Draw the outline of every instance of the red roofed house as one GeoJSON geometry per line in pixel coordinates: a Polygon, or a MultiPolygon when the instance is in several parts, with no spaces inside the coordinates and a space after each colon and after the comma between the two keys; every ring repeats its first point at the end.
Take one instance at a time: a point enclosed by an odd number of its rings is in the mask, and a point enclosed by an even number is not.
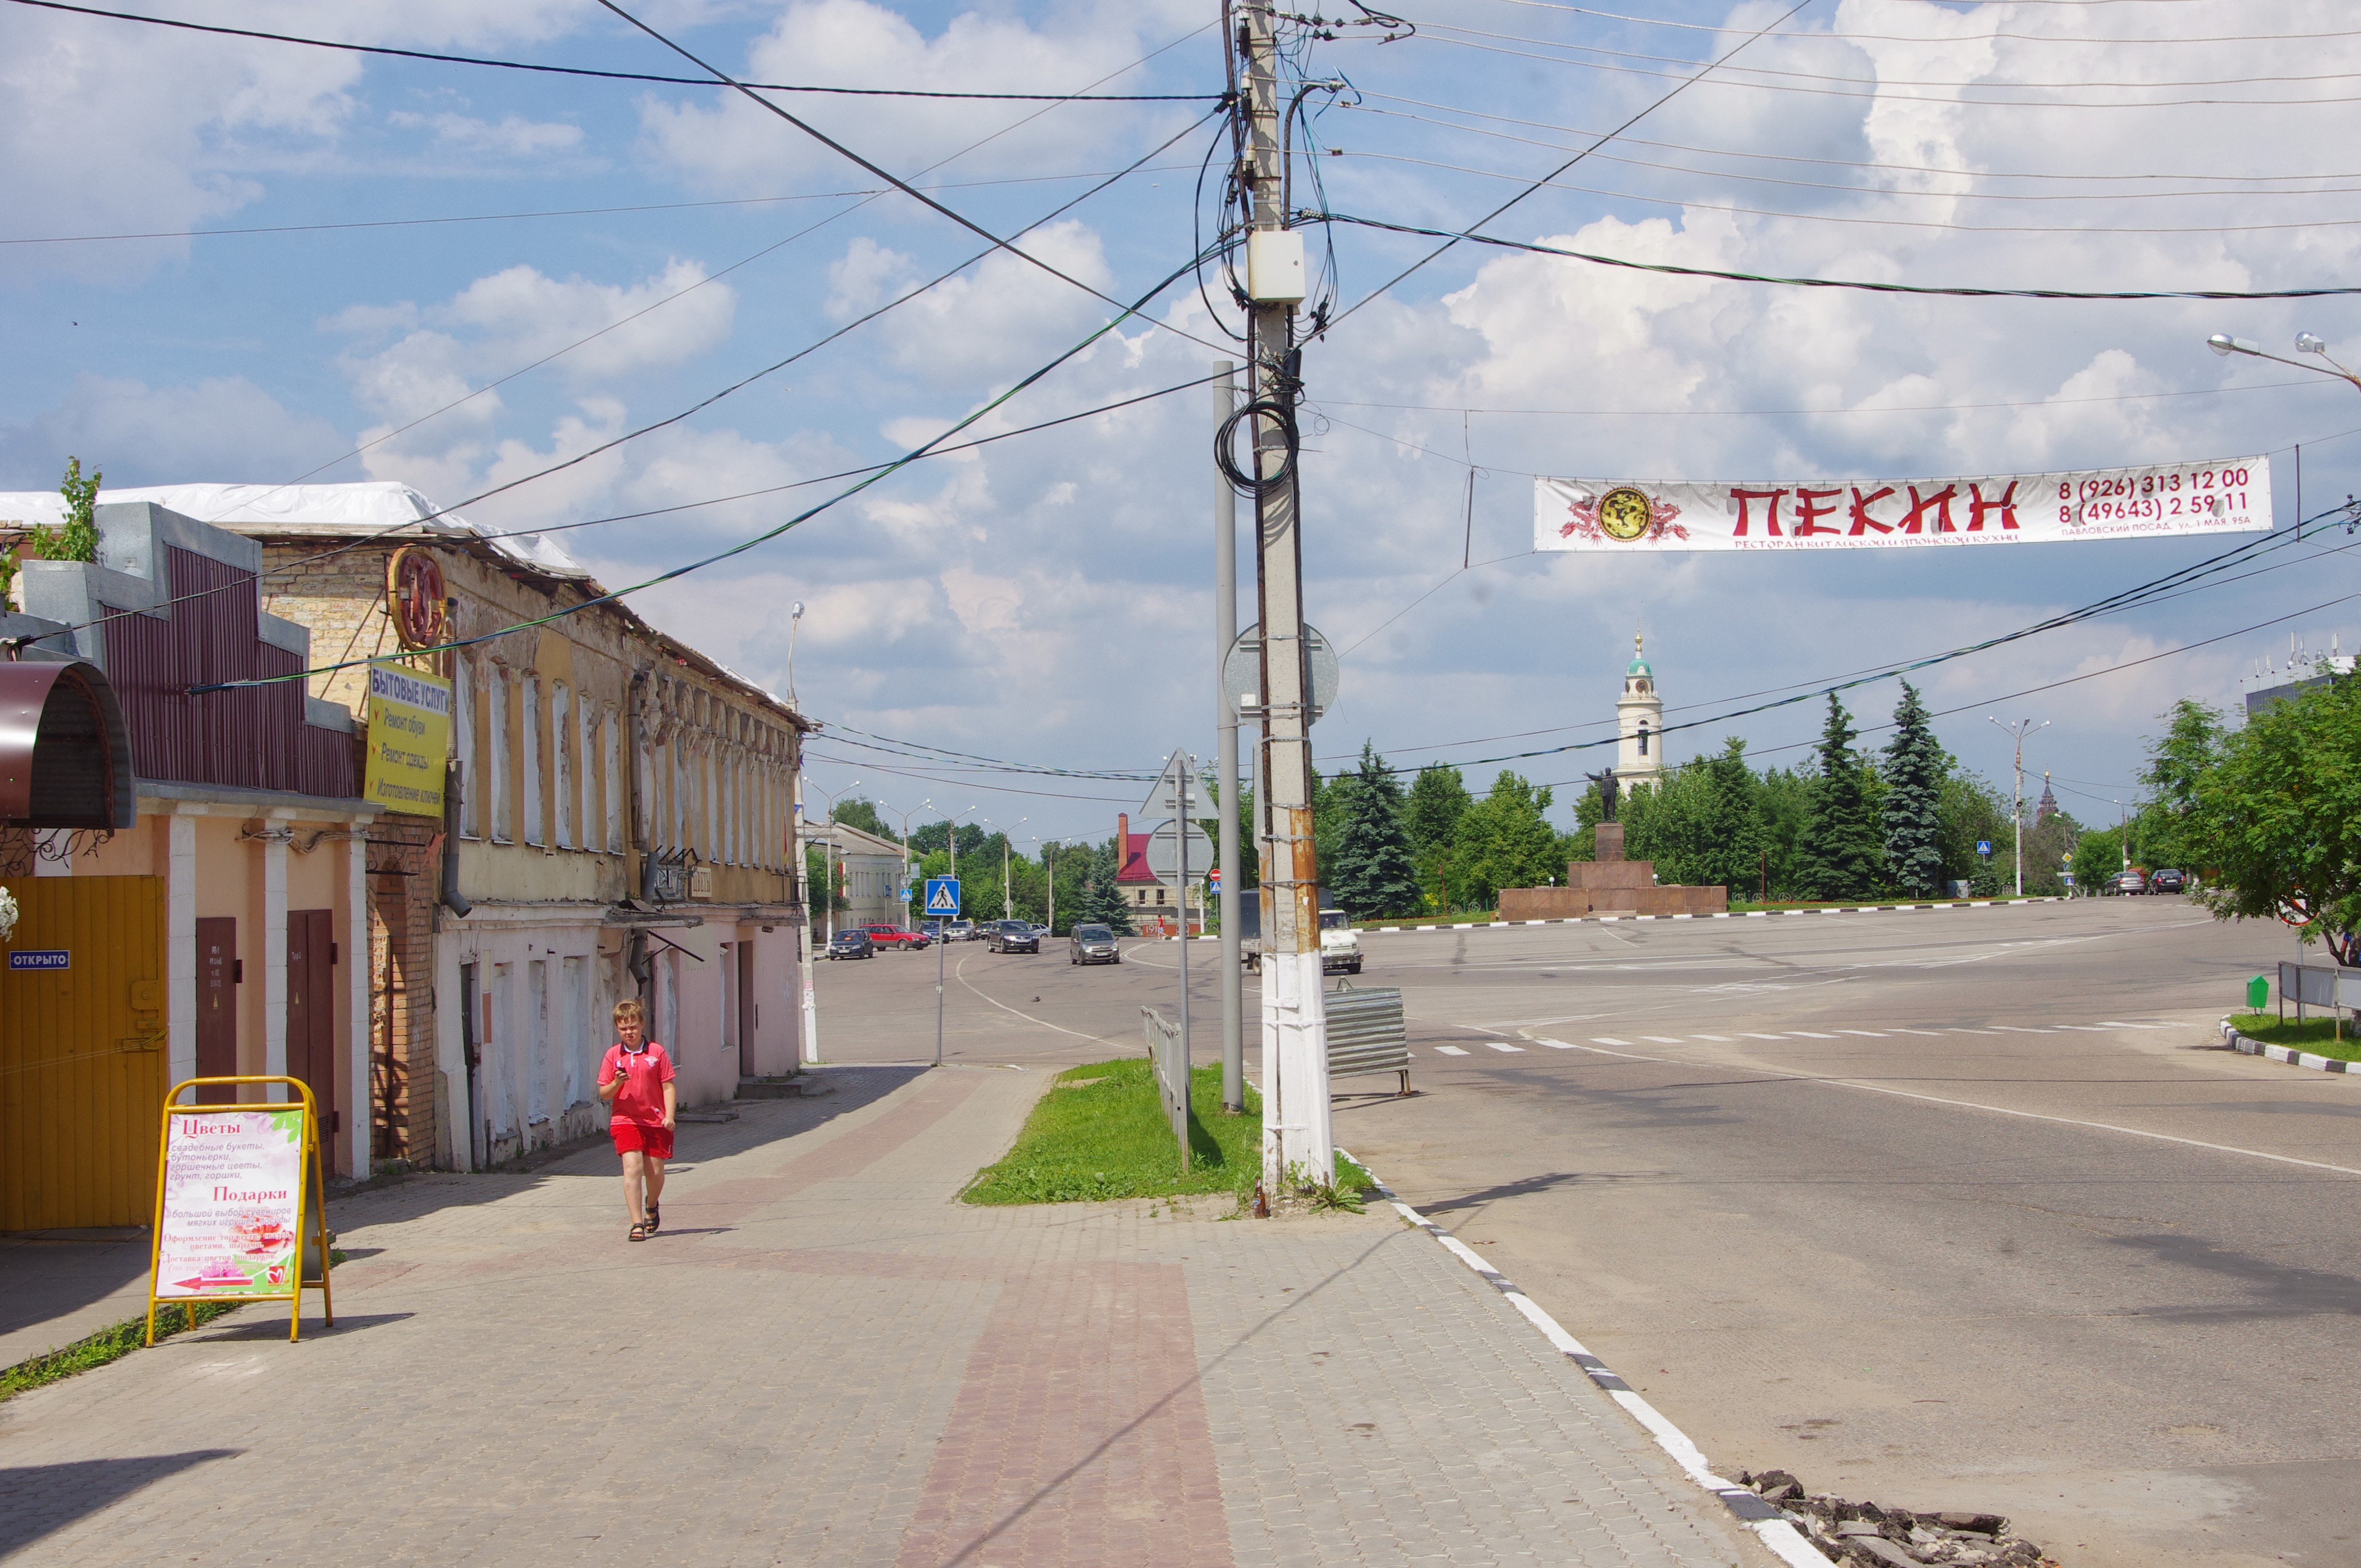
{"type": "MultiPolygon", "coordinates": [[[[1181,909],[1171,890],[1149,870],[1147,855],[1150,833],[1130,831],[1128,814],[1118,814],[1117,839],[1122,861],[1116,880],[1118,891],[1132,908],[1135,927],[1145,932],[1157,928],[1169,933],[1180,916],[1181,909]]],[[[1205,916],[1204,868],[1191,867],[1188,892],[1189,919],[1192,930],[1202,931],[1205,916]]]]}

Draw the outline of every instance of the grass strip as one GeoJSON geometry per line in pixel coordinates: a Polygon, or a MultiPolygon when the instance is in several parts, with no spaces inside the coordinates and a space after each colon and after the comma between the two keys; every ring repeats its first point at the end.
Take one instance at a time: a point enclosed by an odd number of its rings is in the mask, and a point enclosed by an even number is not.
{"type": "Polygon", "coordinates": [[[2233,1014],[2229,1024],[2238,1034],[2263,1043],[2296,1048],[2320,1057],[2361,1062],[2361,1043],[2355,1039],[2356,1025],[2350,1020],[2343,1025],[2341,1041],[2336,1022],[2334,1018],[2311,1018],[2300,1023],[2291,1019],[2282,1023],[2275,1014],[2241,1013],[2233,1014]]]}
{"type": "MultiPolygon", "coordinates": [[[[1080,1066],[1063,1070],[1032,1112],[1007,1156],[980,1172],[961,1195],[964,1201],[983,1205],[1083,1201],[1215,1193],[1250,1194],[1260,1174],[1261,1097],[1248,1085],[1244,1114],[1227,1115],[1221,1109],[1221,1069],[1217,1063],[1192,1070],[1189,1129],[1192,1168],[1184,1176],[1150,1063],[1140,1057],[1080,1066]]],[[[1338,1156],[1335,1190],[1348,1200],[1370,1184],[1367,1171],[1338,1156]]]]}
{"type": "MultiPolygon", "coordinates": [[[[60,1348],[0,1370],[0,1400],[113,1362],[143,1345],[146,1332],[145,1313],[115,1324],[60,1348]]],[[[234,1310],[241,1303],[223,1300],[162,1303],[157,1310],[158,1340],[206,1323],[234,1310]]]]}

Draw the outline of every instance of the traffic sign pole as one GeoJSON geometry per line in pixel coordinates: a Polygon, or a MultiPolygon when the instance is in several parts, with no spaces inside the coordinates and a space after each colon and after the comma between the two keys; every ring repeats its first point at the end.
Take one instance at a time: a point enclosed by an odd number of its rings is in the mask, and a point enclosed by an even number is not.
{"type": "MultiPolygon", "coordinates": [[[[929,917],[955,918],[959,916],[961,905],[961,884],[956,877],[927,878],[925,909],[929,917]]],[[[945,977],[948,928],[947,923],[938,942],[938,1031],[935,1065],[941,1066],[943,1058],[945,977]]]]}

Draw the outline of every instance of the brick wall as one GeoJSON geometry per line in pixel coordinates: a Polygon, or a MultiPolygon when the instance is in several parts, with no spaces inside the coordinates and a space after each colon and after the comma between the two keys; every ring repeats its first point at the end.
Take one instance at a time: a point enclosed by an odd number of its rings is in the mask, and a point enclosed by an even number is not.
{"type": "Polygon", "coordinates": [[[371,827],[368,850],[370,959],[370,1068],[373,1090],[372,1158],[407,1160],[416,1168],[448,1163],[448,1151],[439,1149],[437,1094],[434,929],[440,853],[440,824],[432,818],[388,814],[371,827]]]}

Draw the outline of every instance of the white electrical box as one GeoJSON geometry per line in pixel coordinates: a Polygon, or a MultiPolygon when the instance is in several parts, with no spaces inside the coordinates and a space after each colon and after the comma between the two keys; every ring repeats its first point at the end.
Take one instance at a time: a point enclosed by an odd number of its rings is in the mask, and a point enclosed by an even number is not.
{"type": "Polygon", "coordinates": [[[1259,303],[1301,302],[1305,297],[1305,247],[1301,232],[1286,230],[1250,231],[1247,247],[1247,291],[1250,301],[1259,303]]]}

